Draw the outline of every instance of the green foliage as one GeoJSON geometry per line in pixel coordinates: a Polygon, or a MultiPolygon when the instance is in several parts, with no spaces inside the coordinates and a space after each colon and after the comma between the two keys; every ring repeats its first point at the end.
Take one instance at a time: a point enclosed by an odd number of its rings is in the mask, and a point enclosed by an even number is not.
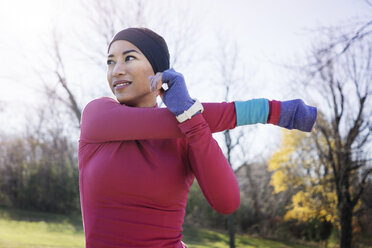
{"type": "Polygon", "coordinates": [[[332,232],[333,228],[332,223],[326,221],[322,221],[317,219],[313,219],[313,220],[306,222],[301,222],[293,220],[287,222],[287,229],[292,235],[294,237],[298,239],[304,239],[308,241],[314,241],[318,242],[320,241],[327,240],[330,236],[332,232]]]}
{"type": "MultiPolygon", "coordinates": [[[[251,173],[257,181],[241,187],[241,199],[239,208],[233,215],[234,222],[236,231],[253,234],[275,236],[282,220],[279,214],[285,210],[285,204],[282,199],[271,194],[272,190],[269,185],[270,175],[267,173],[265,165],[253,165],[251,173]],[[254,169],[260,170],[253,173],[254,169]]],[[[223,230],[227,230],[227,216],[218,213],[212,209],[204,197],[196,180],[190,189],[186,210],[185,223],[190,225],[208,228],[223,230]]],[[[240,172],[240,178],[242,175],[242,169],[240,172]]],[[[282,238],[282,235],[276,237],[282,238]]]]}
{"type": "Polygon", "coordinates": [[[1,155],[0,164],[0,205],[10,207],[60,213],[78,212],[80,208],[79,201],[78,174],[77,160],[75,154],[76,150],[67,138],[58,135],[46,140],[38,139],[32,136],[28,136],[24,138],[15,137],[4,139],[0,144],[0,151],[1,155]]]}
{"type": "Polygon", "coordinates": [[[202,192],[196,180],[195,180],[193,184],[190,189],[186,209],[185,223],[193,223],[193,225],[204,227],[225,228],[226,220],[226,216],[219,213],[212,209],[204,197],[202,192]]]}

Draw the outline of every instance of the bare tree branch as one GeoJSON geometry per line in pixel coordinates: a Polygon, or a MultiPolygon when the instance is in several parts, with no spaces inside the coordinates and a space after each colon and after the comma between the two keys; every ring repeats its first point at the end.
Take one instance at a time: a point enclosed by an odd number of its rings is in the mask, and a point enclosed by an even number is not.
{"type": "Polygon", "coordinates": [[[359,200],[364,191],[365,188],[366,180],[371,173],[372,175],[372,168],[371,168],[367,170],[363,173],[359,187],[359,190],[357,194],[354,197],[352,201],[352,205],[355,206],[359,200]]]}
{"type": "MultiPolygon", "coordinates": [[[[372,35],[372,30],[367,30],[372,27],[372,21],[368,21],[370,22],[365,23],[354,32],[352,36],[346,35],[339,35],[340,38],[335,41],[330,42],[328,45],[320,49],[317,49],[316,53],[321,56],[325,54],[329,54],[330,51],[334,51],[334,54],[321,63],[318,61],[308,64],[311,66],[316,66],[316,70],[313,72],[321,71],[325,67],[326,67],[331,60],[336,61],[353,46],[358,42],[371,35],[372,35]],[[337,46],[341,46],[341,51],[336,51],[337,46]]],[[[333,32],[328,30],[331,34],[333,32]]]]}
{"type": "Polygon", "coordinates": [[[320,53],[328,53],[326,52],[333,49],[338,45],[342,44],[343,47],[341,51],[336,54],[335,56],[331,58],[333,60],[337,58],[347,51],[356,41],[360,40],[369,35],[372,33],[372,30],[368,31],[370,30],[364,31],[371,26],[372,26],[372,21],[369,21],[357,29],[354,34],[350,37],[347,36],[349,35],[342,35],[340,39],[336,41],[331,43],[326,47],[317,51],[320,53]]]}
{"type": "Polygon", "coordinates": [[[339,36],[335,41],[315,50],[313,62],[308,64],[308,69],[302,68],[301,72],[307,71],[309,76],[319,83],[313,88],[314,92],[318,91],[320,96],[327,102],[328,106],[320,106],[329,116],[325,123],[317,123],[317,129],[323,134],[328,151],[325,151],[320,142],[316,141],[316,146],[318,150],[318,155],[322,162],[329,164],[332,169],[333,180],[337,195],[337,204],[340,215],[341,232],[340,239],[341,247],[349,247],[352,227],[351,217],[355,206],[363,193],[366,178],[370,175],[372,168],[366,168],[366,162],[360,159],[356,159],[358,153],[370,153],[368,146],[370,139],[372,108],[370,104],[372,95],[370,89],[372,55],[370,43],[366,37],[372,35],[372,20],[358,29],[352,36],[344,34],[339,36]],[[356,193],[352,188],[359,183],[359,188],[356,193]],[[364,170],[363,176],[358,172],[364,170]],[[339,47],[343,48],[337,51],[339,47]]]}
{"type": "Polygon", "coordinates": [[[351,147],[351,146],[356,138],[360,133],[360,127],[362,123],[362,116],[364,108],[364,105],[367,98],[367,96],[363,96],[363,97],[359,99],[359,109],[358,114],[351,129],[349,131],[347,135],[346,142],[346,147],[351,147]]]}
{"type": "MultiPolygon", "coordinates": [[[[55,60],[56,64],[55,75],[57,76],[58,80],[59,83],[67,94],[68,96],[68,101],[64,100],[62,102],[67,105],[67,106],[72,112],[75,116],[78,123],[78,127],[80,127],[81,115],[81,107],[78,106],[75,95],[72,92],[72,91],[67,83],[65,70],[64,65],[60,51],[60,46],[59,42],[56,37],[55,35],[54,37],[54,49],[56,61],[55,60]]],[[[63,97],[59,97],[60,101],[63,97]]]]}
{"type": "Polygon", "coordinates": [[[366,4],[370,7],[372,7],[372,2],[369,1],[371,0],[364,0],[366,4]]]}

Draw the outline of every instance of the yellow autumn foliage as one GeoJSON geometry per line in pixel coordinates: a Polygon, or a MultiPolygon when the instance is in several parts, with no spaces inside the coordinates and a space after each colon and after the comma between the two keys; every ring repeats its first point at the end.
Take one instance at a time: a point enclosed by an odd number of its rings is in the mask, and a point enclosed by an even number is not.
{"type": "Polygon", "coordinates": [[[303,222],[307,222],[313,219],[325,220],[332,223],[336,223],[338,215],[337,214],[337,197],[335,193],[327,193],[329,197],[328,199],[321,199],[312,197],[308,192],[299,191],[292,197],[292,201],[284,217],[284,220],[298,220],[303,222]]]}
{"type": "MultiPolygon", "coordinates": [[[[322,164],[312,152],[314,147],[310,147],[312,143],[310,135],[302,132],[284,130],[282,144],[279,150],[274,153],[268,163],[269,170],[273,172],[270,184],[273,186],[275,194],[291,189],[297,192],[292,197],[291,201],[283,220],[296,220],[306,222],[316,219],[328,221],[337,225],[338,218],[337,211],[337,196],[335,190],[332,186],[331,180],[331,167],[326,164],[322,164]],[[326,169],[329,173],[324,173],[326,169]]],[[[320,143],[325,141],[319,140],[320,143]]]]}
{"type": "Polygon", "coordinates": [[[284,172],[279,170],[277,171],[275,171],[272,175],[271,181],[271,185],[273,185],[274,189],[274,193],[277,193],[288,190],[288,188],[285,182],[286,176],[284,172]]]}

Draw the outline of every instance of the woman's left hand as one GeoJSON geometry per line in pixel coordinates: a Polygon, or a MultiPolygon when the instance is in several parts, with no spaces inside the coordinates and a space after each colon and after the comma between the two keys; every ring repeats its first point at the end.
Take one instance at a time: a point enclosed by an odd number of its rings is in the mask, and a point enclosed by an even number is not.
{"type": "Polygon", "coordinates": [[[193,105],[195,101],[189,95],[183,75],[177,72],[173,69],[174,68],[167,70],[162,73],[158,73],[153,77],[151,79],[151,90],[160,90],[160,96],[162,97],[163,101],[167,108],[177,116],[181,114],[188,109],[193,105]],[[160,89],[161,86],[165,86],[165,89],[160,89]]]}

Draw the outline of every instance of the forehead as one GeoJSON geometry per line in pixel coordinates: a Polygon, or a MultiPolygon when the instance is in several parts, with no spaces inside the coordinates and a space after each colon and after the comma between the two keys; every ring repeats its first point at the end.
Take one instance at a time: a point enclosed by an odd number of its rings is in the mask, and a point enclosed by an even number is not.
{"type": "Polygon", "coordinates": [[[139,48],[130,42],[125,40],[117,40],[112,43],[108,52],[108,54],[119,55],[120,55],[124,52],[130,50],[135,50],[141,54],[143,55],[139,48]]]}

